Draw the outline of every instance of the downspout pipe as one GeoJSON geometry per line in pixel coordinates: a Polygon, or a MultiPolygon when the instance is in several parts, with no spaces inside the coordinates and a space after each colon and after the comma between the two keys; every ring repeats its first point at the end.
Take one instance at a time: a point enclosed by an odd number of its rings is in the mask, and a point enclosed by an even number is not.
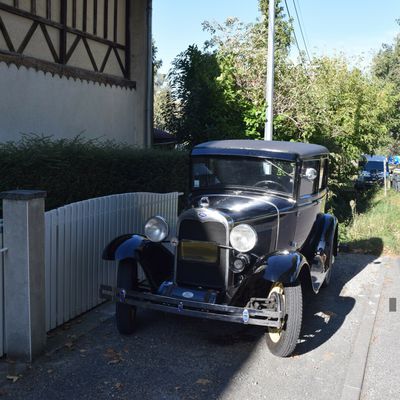
{"type": "Polygon", "coordinates": [[[146,87],[145,110],[145,147],[152,147],[153,143],[153,60],[152,37],[152,0],[147,0],[146,21],[147,29],[147,57],[146,80],[146,87]]]}

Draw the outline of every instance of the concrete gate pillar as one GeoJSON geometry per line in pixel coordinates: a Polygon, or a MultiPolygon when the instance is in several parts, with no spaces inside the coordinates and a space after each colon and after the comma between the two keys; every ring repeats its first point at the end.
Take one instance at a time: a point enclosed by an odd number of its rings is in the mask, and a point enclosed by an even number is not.
{"type": "Polygon", "coordinates": [[[8,249],[4,257],[5,332],[7,357],[11,359],[24,362],[30,362],[43,351],[46,341],[45,312],[45,262],[44,255],[45,235],[44,202],[47,192],[31,190],[16,190],[0,193],[0,197],[3,201],[3,225],[4,247],[8,249]]]}

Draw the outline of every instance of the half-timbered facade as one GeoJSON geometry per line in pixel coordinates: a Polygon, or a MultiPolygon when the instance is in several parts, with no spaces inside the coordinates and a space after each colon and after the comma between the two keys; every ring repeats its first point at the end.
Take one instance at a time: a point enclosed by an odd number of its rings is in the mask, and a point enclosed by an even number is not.
{"type": "Polygon", "coordinates": [[[72,137],[82,133],[85,137],[111,139],[141,146],[150,145],[152,99],[151,68],[151,0],[0,0],[0,140],[16,140],[21,133],[34,133],[64,137],[72,137]]]}

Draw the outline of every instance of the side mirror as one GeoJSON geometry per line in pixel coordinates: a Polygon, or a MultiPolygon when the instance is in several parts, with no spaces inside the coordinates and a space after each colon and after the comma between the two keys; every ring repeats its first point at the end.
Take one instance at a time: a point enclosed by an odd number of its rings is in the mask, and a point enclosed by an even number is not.
{"type": "Polygon", "coordinates": [[[312,168],[307,168],[303,176],[305,178],[310,181],[311,181],[315,180],[317,176],[317,172],[316,169],[312,168]]]}

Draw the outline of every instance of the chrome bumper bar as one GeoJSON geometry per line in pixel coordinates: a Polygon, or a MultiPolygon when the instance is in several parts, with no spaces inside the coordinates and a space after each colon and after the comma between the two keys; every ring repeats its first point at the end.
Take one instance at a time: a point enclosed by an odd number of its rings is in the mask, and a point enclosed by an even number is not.
{"type": "Polygon", "coordinates": [[[99,294],[102,299],[121,302],[134,306],[194,317],[246,324],[270,327],[281,328],[284,315],[278,304],[271,300],[267,300],[272,309],[264,309],[260,310],[251,308],[245,308],[225,305],[200,302],[177,298],[158,295],[146,292],[134,291],[130,291],[101,284],[99,294]]]}

